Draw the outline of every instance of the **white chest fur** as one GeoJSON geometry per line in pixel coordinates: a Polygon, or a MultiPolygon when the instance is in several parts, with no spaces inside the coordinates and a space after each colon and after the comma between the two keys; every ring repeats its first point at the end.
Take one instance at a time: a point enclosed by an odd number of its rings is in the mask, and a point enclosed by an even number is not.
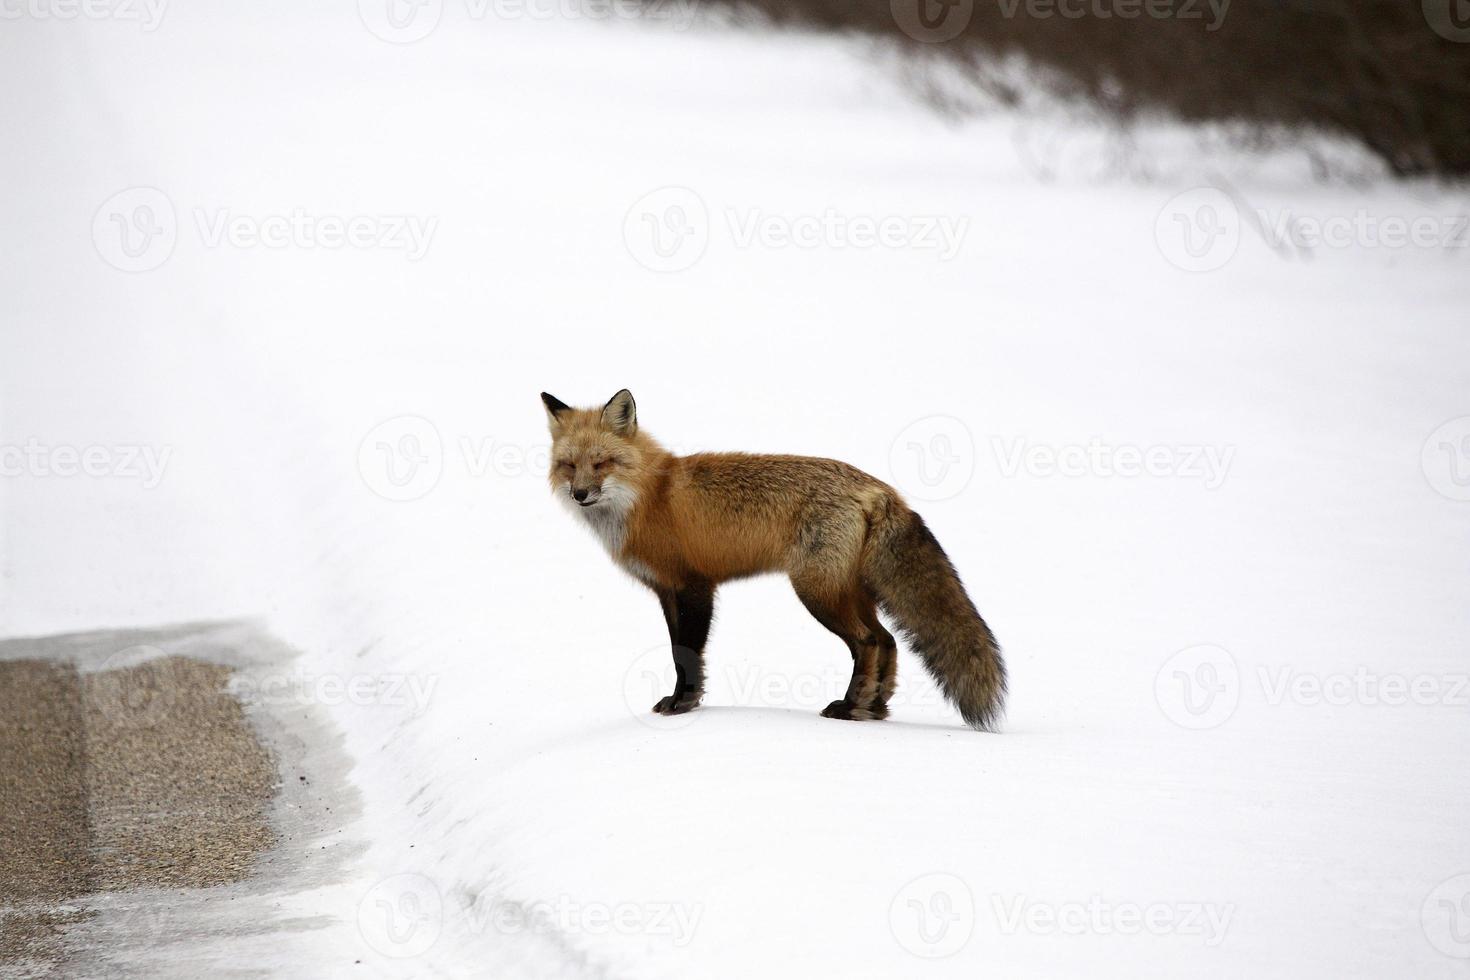
{"type": "Polygon", "coordinates": [[[635,576],[646,581],[653,580],[650,571],[637,559],[624,557],[623,552],[626,541],[629,516],[637,500],[637,492],[624,485],[609,481],[604,484],[597,505],[584,507],[572,500],[568,494],[560,497],[595,535],[615,562],[635,576]]]}
{"type": "Polygon", "coordinates": [[[627,514],[604,497],[598,504],[590,507],[584,507],[573,502],[578,515],[591,530],[614,560],[619,560],[626,538],[627,514]]]}

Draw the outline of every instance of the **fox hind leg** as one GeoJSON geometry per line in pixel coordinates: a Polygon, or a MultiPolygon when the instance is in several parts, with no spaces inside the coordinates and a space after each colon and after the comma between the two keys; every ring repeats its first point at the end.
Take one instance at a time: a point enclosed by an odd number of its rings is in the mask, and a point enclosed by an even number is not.
{"type": "Polygon", "coordinates": [[[878,699],[885,707],[891,699],[896,686],[897,660],[897,645],[894,637],[882,624],[877,614],[876,601],[864,591],[863,598],[866,602],[858,608],[864,624],[878,640],[879,648],[877,676],[878,676],[878,699]]]}
{"type": "Polygon", "coordinates": [[[821,713],[825,717],[849,720],[875,720],[887,717],[886,698],[882,696],[881,668],[884,649],[879,634],[869,625],[869,621],[886,634],[877,623],[876,610],[860,589],[852,588],[837,589],[825,588],[818,582],[793,577],[793,584],[800,600],[817,621],[847,644],[853,660],[853,673],[844,697],[828,705],[821,713]]]}

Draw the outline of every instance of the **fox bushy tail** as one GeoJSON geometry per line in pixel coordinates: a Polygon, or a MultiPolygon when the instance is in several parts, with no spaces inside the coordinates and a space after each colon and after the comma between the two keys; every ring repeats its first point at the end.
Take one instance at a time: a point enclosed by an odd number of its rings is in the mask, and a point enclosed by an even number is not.
{"type": "Polygon", "coordinates": [[[948,557],[920,516],[896,500],[889,500],[881,513],[872,515],[871,531],[863,557],[863,576],[868,587],[969,725],[980,730],[993,730],[1001,715],[1006,688],[1006,673],[997,641],[970,599],[948,557]]]}

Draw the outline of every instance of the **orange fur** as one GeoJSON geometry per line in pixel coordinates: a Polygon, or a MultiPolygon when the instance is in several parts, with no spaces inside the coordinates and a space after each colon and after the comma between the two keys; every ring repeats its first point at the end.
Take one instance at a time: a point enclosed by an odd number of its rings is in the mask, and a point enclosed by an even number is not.
{"type": "Polygon", "coordinates": [[[550,485],[600,536],[615,562],[660,594],[678,661],[684,644],[692,648],[687,698],[682,685],[655,710],[688,710],[702,692],[702,651],[715,587],[726,581],[767,572],[785,572],[812,616],[849,644],[855,673],[846,697],[823,712],[846,718],[883,718],[895,683],[896,645],[877,617],[879,604],[896,620],[972,725],[987,726],[998,712],[1005,682],[999,651],[937,542],[891,486],[843,462],[812,457],[715,453],[675,456],[639,428],[631,395],[625,389],[601,409],[575,410],[544,394],[553,440],[550,485]],[[690,621],[703,623],[690,634],[690,621]]]}

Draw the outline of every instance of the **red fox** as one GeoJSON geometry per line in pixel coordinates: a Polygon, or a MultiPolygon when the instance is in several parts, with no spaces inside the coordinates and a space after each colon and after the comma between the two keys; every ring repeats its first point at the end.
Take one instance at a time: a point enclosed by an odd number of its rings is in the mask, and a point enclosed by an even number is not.
{"type": "Polygon", "coordinates": [[[549,476],[552,490],[599,538],[616,564],[651,588],[660,601],[668,629],[676,672],[674,691],[652,707],[659,714],[679,714],[698,706],[704,693],[704,650],[711,623],[716,589],[722,582],[768,572],[785,572],[804,606],[820,624],[846,642],[854,662],[846,694],[820,712],[824,717],[855,720],[885,719],[896,682],[897,647],[876,613],[881,608],[893,621],[970,726],[992,731],[1001,712],[1007,678],[997,642],[965,591],[952,564],[926,525],[892,487],[845,463],[822,458],[732,453],[670,454],[639,427],[633,395],[624,388],[599,409],[577,410],[542,392],[553,441],[549,476]]]}

